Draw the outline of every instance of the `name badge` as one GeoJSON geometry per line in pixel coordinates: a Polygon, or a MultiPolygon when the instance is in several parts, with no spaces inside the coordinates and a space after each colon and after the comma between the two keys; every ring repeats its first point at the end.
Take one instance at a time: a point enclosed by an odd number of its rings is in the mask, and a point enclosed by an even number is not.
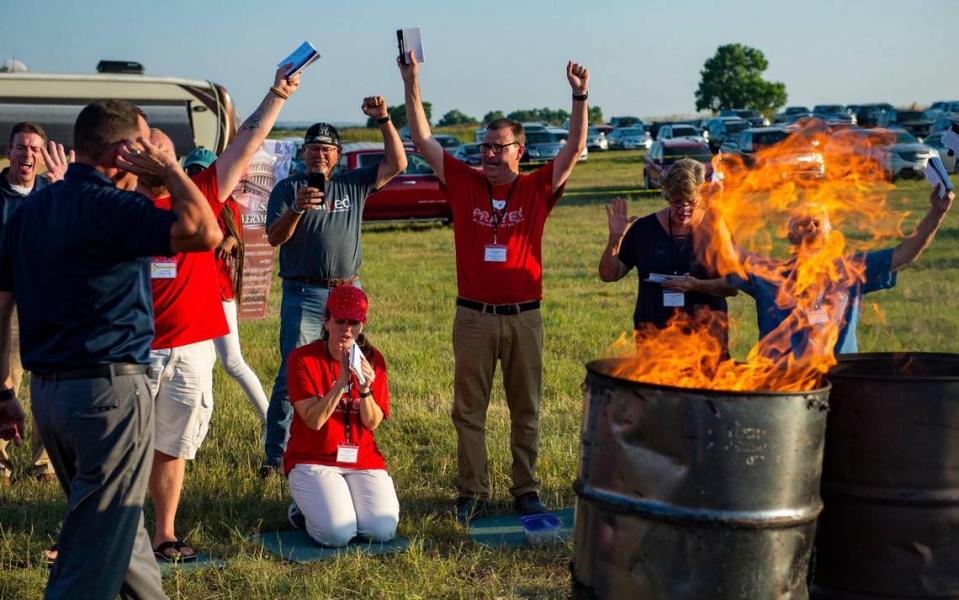
{"type": "Polygon", "coordinates": [[[485,251],[484,258],[485,262],[493,262],[504,263],[507,259],[507,249],[505,245],[492,244],[485,246],[485,251]]]}
{"type": "Polygon", "coordinates": [[[663,307],[683,307],[685,304],[685,296],[683,292],[671,292],[663,291],[663,307]]]}
{"type": "Polygon", "coordinates": [[[358,447],[356,446],[342,444],[338,446],[337,456],[336,461],[340,463],[354,464],[358,462],[358,447]]]}
{"type": "Polygon", "coordinates": [[[809,315],[809,321],[811,325],[823,325],[829,323],[830,320],[827,311],[823,309],[817,309],[812,311],[809,315]]]}
{"type": "Polygon", "coordinates": [[[176,277],[177,269],[177,264],[175,258],[151,258],[151,279],[172,279],[176,277]]]}

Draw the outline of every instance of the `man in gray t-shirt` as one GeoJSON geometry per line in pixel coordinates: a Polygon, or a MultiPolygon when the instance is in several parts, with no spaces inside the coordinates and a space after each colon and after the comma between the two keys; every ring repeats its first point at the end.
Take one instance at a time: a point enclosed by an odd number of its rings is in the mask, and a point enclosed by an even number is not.
{"type": "Polygon", "coordinates": [[[381,96],[364,99],[363,112],[379,125],[384,141],[384,158],[380,163],[333,175],[340,157],[341,147],[338,133],[334,126],[324,123],[314,124],[306,133],[303,151],[306,173],[282,180],[273,189],[268,204],[266,230],[271,245],[280,247],[280,276],[283,280],[280,325],[281,364],[274,384],[268,409],[265,439],[265,458],[259,472],[262,478],[281,469],[292,412],[286,386],[286,359],[292,349],[320,338],[323,332],[325,304],[330,288],[353,282],[357,286],[362,257],[360,240],[363,209],[368,195],[383,186],[406,168],[407,161],[401,140],[389,117],[385,100],[381,96]]]}

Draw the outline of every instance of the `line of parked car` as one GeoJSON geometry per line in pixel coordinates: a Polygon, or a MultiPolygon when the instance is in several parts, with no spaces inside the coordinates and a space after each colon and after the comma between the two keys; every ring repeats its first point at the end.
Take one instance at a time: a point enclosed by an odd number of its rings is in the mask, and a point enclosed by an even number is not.
{"type": "MultiPolygon", "coordinates": [[[[928,159],[938,153],[948,171],[959,173],[959,160],[942,145],[942,136],[953,122],[959,122],[959,101],[940,101],[924,111],[897,108],[885,103],[851,105],[825,104],[812,107],[790,106],[774,116],[772,123],[756,111],[745,109],[726,109],[714,117],[680,121],[655,121],[647,124],[641,118],[629,116],[615,117],[606,125],[591,125],[587,135],[587,146],[578,160],[587,160],[589,151],[646,149],[643,178],[646,189],[658,189],[670,166],[681,158],[692,158],[705,164],[710,177],[714,155],[736,156],[745,167],[755,166],[762,149],[780,144],[797,131],[828,133],[828,142],[822,147],[791,144],[792,151],[776,153],[771,159],[782,165],[784,177],[823,178],[830,154],[849,153],[873,162],[886,178],[920,177],[928,159]]],[[[368,198],[364,215],[365,220],[437,219],[449,222],[453,216],[443,189],[430,166],[412,145],[407,127],[399,130],[406,146],[409,165],[405,171],[368,198]]],[[[523,123],[527,140],[523,166],[533,166],[553,160],[568,139],[568,130],[539,123],[523,123]]],[[[344,144],[337,171],[351,170],[381,160],[384,154],[382,143],[362,143],[344,144]]],[[[479,146],[486,129],[477,128],[473,143],[463,143],[453,135],[437,134],[433,137],[457,159],[478,168],[482,162],[479,146]]],[[[298,146],[293,171],[303,170],[298,146]]]]}

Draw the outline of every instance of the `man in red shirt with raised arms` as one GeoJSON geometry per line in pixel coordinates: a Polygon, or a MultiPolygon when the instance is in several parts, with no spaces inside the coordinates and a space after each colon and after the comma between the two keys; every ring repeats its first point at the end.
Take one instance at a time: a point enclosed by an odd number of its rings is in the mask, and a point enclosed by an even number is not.
{"type": "Polygon", "coordinates": [[[510,412],[514,509],[522,515],[546,511],[539,497],[535,471],[539,433],[539,411],[542,383],[542,325],[539,307],[542,296],[542,236],[546,219],[561,196],[566,181],[586,143],[588,69],[570,61],[565,71],[572,90],[572,114],[568,141],[554,160],[530,173],[519,174],[519,161],[525,150],[525,135],[521,123],[503,118],[489,124],[481,146],[482,174],[451,157],[432,136],[422,105],[415,57],[409,52],[406,61],[397,60],[404,83],[407,115],[412,139],[446,189],[453,212],[458,294],[453,333],[455,375],[452,417],[458,436],[458,495],[455,514],[462,523],[486,511],[490,494],[485,443],[485,420],[497,360],[501,365],[507,402],[510,412]]]}
{"type": "MultiPolygon", "coordinates": [[[[182,253],[168,257],[154,257],[150,266],[156,331],[151,348],[151,381],[156,400],[156,448],[149,488],[155,509],[156,523],[153,544],[157,559],[166,561],[196,559],[196,551],[175,535],[175,519],[183,484],[186,460],[192,460],[206,435],[213,410],[212,373],[215,362],[213,339],[226,335],[229,331],[220,300],[214,251],[190,254],[182,253]]],[[[273,84],[257,109],[246,119],[229,145],[211,166],[191,178],[206,198],[214,214],[218,214],[245,172],[254,154],[270,132],[286,100],[298,87],[300,74],[287,79],[288,64],[277,69],[273,84]]],[[[136,190],[152,199],[158,208],[170,209],[169,193],[161,183],[141,177],[136,190]]],[[[162,132],[155,129],[151,131],[151,142],[173,153],[173,142],[162,132]]]]}

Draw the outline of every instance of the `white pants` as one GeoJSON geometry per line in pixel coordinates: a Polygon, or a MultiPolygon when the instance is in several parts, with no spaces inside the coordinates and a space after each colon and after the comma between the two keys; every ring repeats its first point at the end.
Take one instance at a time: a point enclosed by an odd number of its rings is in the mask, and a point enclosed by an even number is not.
{"type": "Polygon", "coordinates": [[[237,310],[235,301],[223,301],[222,305],[229,327],[229,334],[213,340],[216,349],[216,353],[223,366],[224,370],[240,385],[261,421],[265,424],[268,401],[262,386],[256,374],[248,365],[243,358],[238,334],[237,310]]]}
{"type": "Polygon", "coordinates": [[[298,464],[289,472],[288,479],[292,497],[305,518],[307,532],[313,540],[323,545],[337,547],[346,545],[350,540],[358,535],[376,542],[390,541],[395,537],[399,516],[399,505],[392,479],[386,471],[381,469],[359,470],[308,464],[298,464]]]}

